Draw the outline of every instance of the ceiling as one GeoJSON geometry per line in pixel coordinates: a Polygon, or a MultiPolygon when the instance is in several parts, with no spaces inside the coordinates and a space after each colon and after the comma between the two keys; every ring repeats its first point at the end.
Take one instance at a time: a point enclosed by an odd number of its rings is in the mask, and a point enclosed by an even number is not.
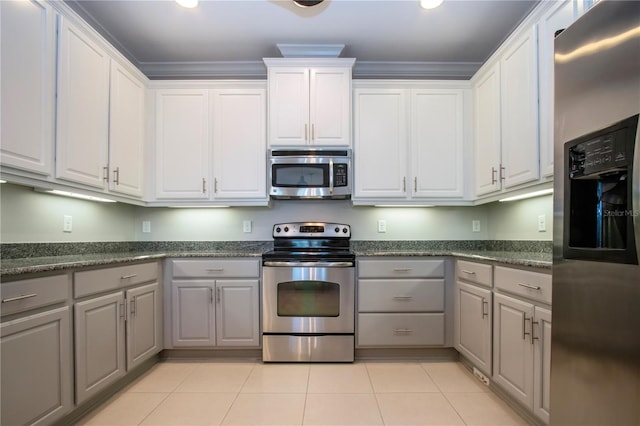
{"type": "Polygon", "coordinates": [[[341,56],[357,58],[353,78],[446,78],[467,79],[481,66],[533,8],[538,0],[446,0],[439,8],[428,11],[420,8],[418,0],[327,0],[316,6],[302,9],[289,0],[201,0],[198,8],[186,9],[169,0],[65,0],[68,4],[150,78],[266,78],[266,69],[261,58],[282,56],[276,45],[282,43],[313,44],[339,43],[346,45],[341,56]]]}

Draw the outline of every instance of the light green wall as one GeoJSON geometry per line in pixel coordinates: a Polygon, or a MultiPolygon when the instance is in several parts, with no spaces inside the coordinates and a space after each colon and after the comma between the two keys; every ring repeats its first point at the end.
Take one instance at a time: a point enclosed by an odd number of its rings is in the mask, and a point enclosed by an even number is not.
{"type": "Polygon", "coordinates": [[[0,186],[0,241],[4,243],[38,242],[137,241],[183,241],[270,240],[273,223],[306,220],[329,221],[351,224],[354,240],[475,240],[496,239],[519,240],[552,240],[552,196],[507,203],[494,203],[473,207],[392,208],[352,207],[350,201],[273,201],[271,207],[206,209],[145,208],[118,203],[105,204],[34,192],[31,188],[8,184],[0,186]],[[73,233],[62,232],[64,214],[73,217],[73,233]],[[537,232],[537,216],[545,213],[547,221],[547,232],[537,232]],[[381,219],[386,221],[387,233],[377,233],[377,222],[381,219]],[[252,221],[252,233],[243,233],[242,225],[244,220],[252,221]],[[472,220],[481,220],[481,233],[472,232],[472,220]],[[151,233],[142,233],[142,223],[145,219],[151,222],[151,233]]]}

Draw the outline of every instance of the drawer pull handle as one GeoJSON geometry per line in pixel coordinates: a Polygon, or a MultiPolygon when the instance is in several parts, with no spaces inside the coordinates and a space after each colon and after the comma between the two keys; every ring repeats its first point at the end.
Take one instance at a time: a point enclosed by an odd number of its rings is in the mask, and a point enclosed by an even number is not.
{"type": "Polygon", "coordinates": [[[35,297],[38,295],[36,294],[26,294],[28,295],[23,295],[11,298],[3,299],[1,301],[2,303],[6,303],[11,302],[18,301],[35,297]]]}
{"type": "Polygon", "coordinates": [[[401,335],[406,334],[410,334],[414,331],[410,329],[395,329],[394,332],[394,334],[401,335]]]}
{"type": "Polygon", "coordinates": [[[121,276],[120,279],[123,280],[133,278],[137,276],[137,274],[131,274],[129,275],[121,276]]]}
{"type": "Polygon", "coordinates": [[[395,300],[408,301],[412,299],[414,297],[412,296],[394,296],[393,299],[395,300]]]}
{"type": "Polygon", "coordinates": [[[537,290],[541,290],[541,287],[539,286],[532,285],[524,283],[518,283],[518,285],[527,288],[537,290]]]}
{"type": "Polygon", "coordinates": [[[408,272],[413,270],[413,268],[394,268],[394,271],[397,272],[408,272]]]}
{"type": "Polygon", "coordinates": [[[224,268],[208,268],[204,270],[207,272],[223,272],[224,270],[224,268]]]}
{"type": "Polygon", "coordinates": [[[466,274],[472,275],[476,275],[476,272],[474,271],[462,270],[460,271],[466,274]]]}

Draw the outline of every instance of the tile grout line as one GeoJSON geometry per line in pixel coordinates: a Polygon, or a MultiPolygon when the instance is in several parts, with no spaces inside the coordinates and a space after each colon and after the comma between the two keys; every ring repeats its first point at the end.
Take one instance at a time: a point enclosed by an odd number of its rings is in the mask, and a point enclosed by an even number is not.
{"type": "Polygon", "coordinates": [[[382,426],[386,424],[378,398],[378,394],[375,389],[370,373],[367,362],[365,362],[365,367],[373,393],[376,404],[380,418],[382,422],[382,426]]]}
{"type": "Polygon", "coordinates": [[[243,388],[247,382],[252,373],[256,367],[256,362],[253,362],[253,365],[247,376],[238,390],[233,400],[226,411],[224,416],[222,418],[219,425],[223,425],[233,407],[241,393],[243,388]]]}

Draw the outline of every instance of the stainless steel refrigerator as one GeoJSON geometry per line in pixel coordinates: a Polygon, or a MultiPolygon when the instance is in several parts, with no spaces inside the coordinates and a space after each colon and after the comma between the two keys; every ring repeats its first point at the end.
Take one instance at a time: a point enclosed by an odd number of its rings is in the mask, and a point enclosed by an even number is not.
{"type": "Polygon", "coordinates": [[[637,262],[640,251],[640,153],[638,126],[640,107],[640,2],[602,0],[555,38],[554,227],[550,404],[550,423],[554,425],[640,425],[640,267],[637,262]]]}

